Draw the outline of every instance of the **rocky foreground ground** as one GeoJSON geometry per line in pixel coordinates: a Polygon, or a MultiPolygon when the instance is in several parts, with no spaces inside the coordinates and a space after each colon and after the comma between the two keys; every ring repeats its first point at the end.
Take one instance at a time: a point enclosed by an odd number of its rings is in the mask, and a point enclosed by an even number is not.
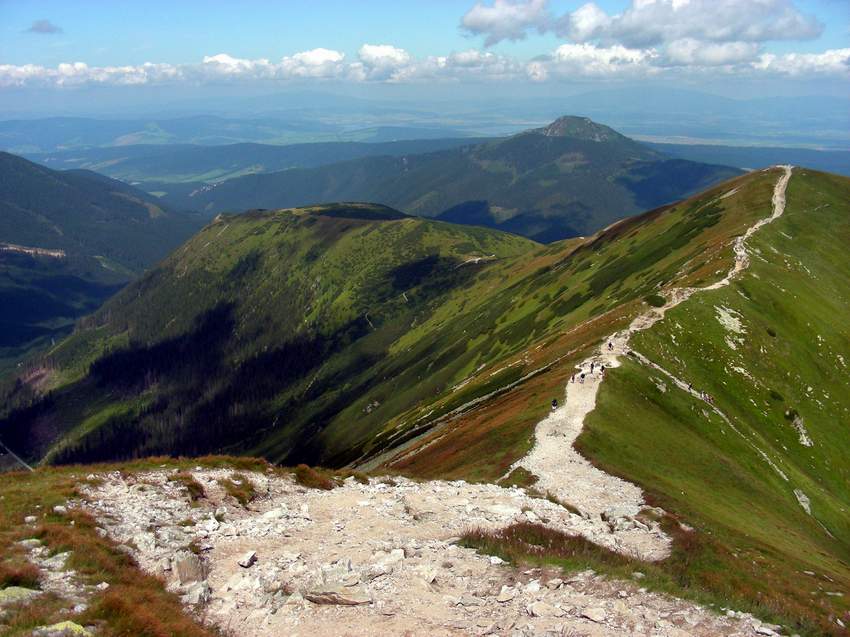
{"type": "MultiPolygon", "coordinates": [[[[99,521],[98,533],[108,536],[134,556],[144,570],[161,577],[199,620],[219,627],[225,634],[238,636],[283,635],[335,636],[344,635],[650,635],[657,636],[774,635],[774,628],[742,613],[716,611],[642,589],[640,571],[628,582],[608,580],[590,571],[570,574],[539,569],[519,569],[454,543],[469,528],[499,529],[515,521],[532,521],[571,531],[592,528],[600,542],[603,531],[594,523],[547,500],[530,496],[522,489],[454,482],[415,482],[397,478],[348,480],[330,491],[301,487],[290,475],[197,468],[190,475],[203,494],[189,492],[185,475],[166,469],[133,475],[115,472],[88,476],[83,499],[69,503],[68,508],[82,507],[99,521]],[[228,479],[255,488],[252,501],[241,505],[220,483],[228,479]]],[[[37,540],[29,540],[26,547],[44,572],[47,588],[84,606],[99,587],[80,585],[64,567],[65,555],[49,557],[37,540]]],[[[608,545],[628,548],[628,524],[615,520],[608,524],[608,545]]],[[[66,626],[38,634],[61,635],[77,628],[66,626]]]]}

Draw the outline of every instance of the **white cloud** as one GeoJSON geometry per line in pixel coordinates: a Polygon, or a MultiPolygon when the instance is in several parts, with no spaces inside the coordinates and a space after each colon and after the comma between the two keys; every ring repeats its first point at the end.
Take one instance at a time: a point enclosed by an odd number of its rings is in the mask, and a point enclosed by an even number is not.
{"type": "Polygon", "coordinates": [[[842,76],[846,77],[850,76],[850,48],[828,50],[822,53],[809,54],[791,53],[782,55],[764,54],[753,64],[752,68],[763,73],[795,76],[821,74],[842,76]]]}
{"type": "Polygon", "coordinates": [[[0,87],[46,86],[67,87],[95,84],[120,86],[152,84],[221,82],[288,81],[298,80],[401,83],[418,82],[472,82],[526,80],[538,82],[576,78],[642,77],[648,75],[707,72],[721,68],[723,72],[748,76],[814,76],[850,79],[850,49],[837,49],[816,53],[778,55],[761,52],[757,43],[742,41],[716,43],[683,37],[662,47],[636,48],[617,44],[571,43],[561,45],[549,54],[525,63],[509,56],[475,49],[416,59],[403,49],[389,45],[362,45],[355,61],[348,61],[342,52],[320,48],[293,54],[275,62],[262,58],[253,60],[235,57],[225,53],[204,57],[199,64],[178,65],[146,63],[138,65],[94,67],[82,62],[63,63],[53,67],[34,65],[0,65],[0,87]]]}
{"type": "Polygon", "coordinates": [[[548,10],[548,0],[495,0],[490,6],[478,1],[463,17],[460,25],[471,34],[486,36],[485,46],[490,46],[504,40],[522,40],[529,31],[552,31],[575,42],[596,42],[608,45],[616,43],[633,48],[644,48],[687,38],[713,42],[764,42],[774,40],[804,40],[819,37],[824,27],[817,19],[798,10],[791,0],[633,0],[621,14],[608,14],[594,2],[587,3],[572,12],[556,18],[548,10]]]}
{"type": "Polygon", "coordinates": [[[542,32],[546,29],[550,18],[547,9],[548,0],[494,0],[493,5],[486,5],[479,1],[462,17],[461,26],[471,34],[480,35],[486,35],[485,45],[490,46],[504,40],[517,40],[524,39],[528,30],[534,28],[542,32]]]}
{"type": "Polygon", "coordinates": [[[608,15],[594,3],[589,3],[582,6],[571,14],[564,17],[561,21],[560,31],[565,32],[574,40],[580,42],[585,42],[594,38],[611,24],[611,19],[608,15]]]}
{"type": "Polygon", "coordinates": [[[346,69],[344,61],[345,55],[339,51],[323,48],[317,48],[308,51],[300,52],[282,59],[276,70],[276,76],[282,78],[315,78],[322,79],[337,78],[343,76],[346,69]]]}
{"type": "Polygon", "coordinates": [[[390,45],[383,44],[381,45],[365,44],[358,50],[358,57],[361,63],[352,68],[353,77],[363,80],[397,80],[404,75],[411,62],[411,56],[406,50],[390,45]]]}
{"type": "Polygon", "coordinates": [[[712,42],[764,42],[774,40],[803,40],[818,37],[824,28],[814,17],[801,14],[790,0],[632,0],[632,4],[622,14],[608,15],[592,2],[560,19],[555,29],[558,34],[579,42],[602,39],[635,47],[645,47],[688,38],[712,42]]]}
{"type": "Polygon", "coordinates": [[[729,42],[721,43],[703,42],[690,38],[672,41],[665,48],[665,63],[676,66],[718,66],[738,64],[755,60],[759,52],[759,45],[752,42],[729,42]]]}
{"type": "MultiPolygon", "coordinates": [[[[537,64],[544,64],[546,78],[554,75],[564,77],[610,77],[628,74],[633,76],[655,72],[651,62],[659,56],[655,50],[630,49],[619,45],[608,47],[599,47],[592,44],[582,43],[580,44],[565,44],[558,47],[547,61],[537,64]]],[[[539,66],[529,70],[529,74],[540,74],[539,66]]]]}

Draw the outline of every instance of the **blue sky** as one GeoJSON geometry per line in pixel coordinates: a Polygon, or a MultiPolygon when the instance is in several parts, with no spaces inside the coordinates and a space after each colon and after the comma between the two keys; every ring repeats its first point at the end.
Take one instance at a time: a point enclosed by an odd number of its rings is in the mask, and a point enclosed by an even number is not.
{"type": "Polygon", "coordinates": [[[242,1],[148,0],[144,1],[0,0],[0,89],[81,85],[127,85],[229,81],[246,83],[313,79],[318,82],[492,82],[512,85],[518,82],[565,83],[575,80],[605,82],[647,78],[704,77],[713,83],[725,77],[766,77],[832,86],[850,79],[850,0],[597,0],[588,10],[587,3],[562,0],[384,0],[242,1]]]}

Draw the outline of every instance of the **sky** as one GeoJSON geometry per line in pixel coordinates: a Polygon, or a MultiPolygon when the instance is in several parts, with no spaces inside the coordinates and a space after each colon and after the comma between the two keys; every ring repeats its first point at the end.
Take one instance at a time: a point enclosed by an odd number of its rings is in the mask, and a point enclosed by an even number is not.
{"type": "Polygon", "coordinates": [[[298,87],[382,87],[383,93],[426,94],[437,85],[442,92],[485,85],[488,92],[515,95],[517,90],[573,90],[577,87],[602,87],[625,82],[682,82],[733,95],[750,85],[788,94],[848,94],[850,75],[850,0],[597,0],[591,3],[562,0],[322,0],[162,1],[0,0],[0,99],[25,92],[58,92],[96,87],[120,89],[123,96],[158,86],[186,94],[212,86],[229,86],[245,92],[298,87]]]}

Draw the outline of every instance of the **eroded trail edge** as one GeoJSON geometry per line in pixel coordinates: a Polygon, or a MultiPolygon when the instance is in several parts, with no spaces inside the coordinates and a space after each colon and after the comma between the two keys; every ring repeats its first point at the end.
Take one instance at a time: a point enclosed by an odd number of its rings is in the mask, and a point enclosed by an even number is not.
{"type": "Polygon", "coordinates": [[[750,265],[745,242],[759,229],[784,214],[786,189],[792,173],[792,166],[786,165],[774,188],[771,215],[756,222],[733,242],[734,264],[725,277],[710,285],[701,288],[687,287],[669,289],[665,292],[667,301],[662,307],[652,308],[635,318],[627,328],[605,339],[598,351],[579,365],[572,381],[567,384],[564,403],[536,426],[534,447],[527,455],[512,465],[508,473],[521,466],[538,477],[537,487],[574,506],[590,519],[607,518],[616,534],[618,530],[632,530],[626,550],[644,559],[657,560],[668,556],[671,540],[658,526],[634,518],[646,505],[642,491],[638,486],[602,471],[594,466],[574,449],[574,443],[582,430],[586,416],[594,409],[599,388],[604,379],[603,369],[618,367],[620,357],[628,353],[631,336],[637,332],[648,329],[663,318],[667,312],[699,292],[719,289],[726,286],[750,265]]]}

